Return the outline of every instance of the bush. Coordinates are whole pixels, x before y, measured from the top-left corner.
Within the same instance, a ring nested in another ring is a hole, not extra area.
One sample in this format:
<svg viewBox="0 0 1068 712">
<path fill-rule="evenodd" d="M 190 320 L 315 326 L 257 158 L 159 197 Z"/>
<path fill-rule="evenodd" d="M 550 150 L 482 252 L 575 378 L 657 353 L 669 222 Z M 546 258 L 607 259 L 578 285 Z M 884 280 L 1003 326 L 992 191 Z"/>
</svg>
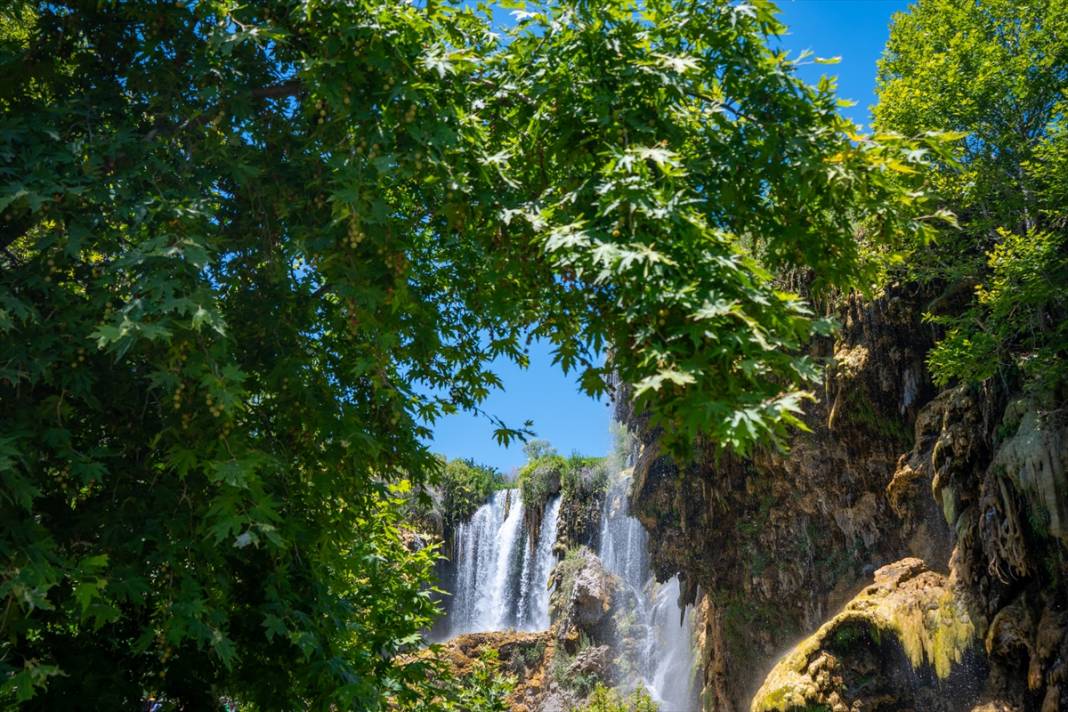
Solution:
<svg viewBox="0 0 1068 712">
<path fill-rule="evenodd" d="M 524 505 L 528 511 L 541 511 L 549 499 L 560 491 L 561 482 L 567 461 L 561 456 L 554 452 L 543 454 L 536 458 L 527 462 L 520 470 L 517 477 L 517 485 L 520 491 Z"/>
<path fill-rule="evenodd" d="M 629 696 L 625 697 L 615 689 L 606 688 L 602 683 L 593 688 L 587 703 L 576 712 L 657 712 L 658 708 L 649 695 L 643 690 L 635 690 Z"/>
<path fill-rule="evenodd" d="M 471 517 L 478 508 L 496 491 L 509 486 L 503 475 L 495 468 L 479 464 L 470 459 L 460 459 L 448 461 L 442 456 L 437 456 L 440 467 L 437 472 L 430 475 L 429 484 L 413 488 L 406 498 L 406 518 L 409 525 L 421 531 L 445 536 L 459 523 Z"/>
<path fill-rule="evenodd" d="M 443 517 L 447 528 L 470 517 L 488 498 L 494 492 L 507 486 L 504 476 L 495 468 L 477 463 L 470 459 L 451 460 L 446 464 L 441 479 Z"/>
<path fill-rule="evenodd" d="M 488 648 L 482 651 L 479 661 L 475 662 L 469 673 L 457 681 L 456 685 L 444 706 L 445 712 L 506 712 L 510 709 L 506 699 L 514 688 L 515 681 L 512 676 L 500 673 L 498 655 L 496 649 Z"/>
<path fill-rule="evenodd" d="M 517 483 L 527 510 L 542 511 L 549 498 L 562 491 L 565 497 L 583 499 L 590 495 L 604 492 L 608 482 L 608 471 L 606 458 L 588 457 L 573 453 L 568 459 L 561 456 L 544 441 L 532 441 L 524 449 L 530 459 L 519 471 Z"/>
<path fill-rule="evenodd" d="M 536 645 L 524 649 L 521 654 L 525 668 L 533 669 L 541 662 L 545 655 L 546 649 L 546 645 L 544 641 L 540 641 Z"/>
<path fill-rule="evenodd" d="M 557 648 L 553 657 L 551 669 L 551 674 L 562 689 L 571 691 L 583 698 L 589 695 L 595 688 L 601 684 L 597 676 L 591 673 L 573 673 L 569 669 L 579 654 L 590 646 L 591 642 L 586 634 L 580 633 L 578 646 L 574 654 L 568 654 L 561 645 Z"/>
<path fill-rule="evenodd" d="M 564 464 L 561 477 L 561 488 L 566 496 L 584 499 L 591 495 L 600 494 L 606 491 L 608 482 L 608 467 L 606 458 L 586 457 L 574 454 Z"/>
<path fill-rule="evenodd" d="M 1000 229 L 1001 242 L 988 253 L 989 277 L 976 290 L 976 301 L 959 317 L 931 318 L 949 327 L 946 336 L 929 354 L 928 361 L 936 382 L 944 386 L 954 380 L 979 382 L 995 376 L 1019 374 L 1032 391 L 1052 393 L 1068 381 L 1068 285 L 1068 258 L 1065 254 L 1065 235 L 1031 230 L 1026 236 Z"/>
</svg>

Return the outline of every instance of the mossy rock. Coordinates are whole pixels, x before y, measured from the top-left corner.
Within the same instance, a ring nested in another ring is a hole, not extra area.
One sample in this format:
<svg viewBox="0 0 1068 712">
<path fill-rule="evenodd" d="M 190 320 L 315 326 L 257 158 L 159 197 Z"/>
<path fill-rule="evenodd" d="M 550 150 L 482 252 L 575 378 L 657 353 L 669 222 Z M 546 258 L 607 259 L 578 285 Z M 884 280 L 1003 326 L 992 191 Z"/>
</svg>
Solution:
<svg viewBox="0 0 1068 712">
<path fill-rule="evenodd" d="M 977 654 L 977 631 L 967 607 L 942 575 L 929 571 L 919 559 L 906 559 L 876 570 L 874 583 L 863 590 L 838 614 L 781 659 L 767 677 L 751 703 L 752 712 L 793 712 L 823 708 L 833 709 L 878 691 L 880 700 L 898 693 L 903 700 L 925 696 L 924 686 L 944 691 L 947 684 L 961 688 L 963 696 L 971 694 L 969 659 Z"/>
</svg>

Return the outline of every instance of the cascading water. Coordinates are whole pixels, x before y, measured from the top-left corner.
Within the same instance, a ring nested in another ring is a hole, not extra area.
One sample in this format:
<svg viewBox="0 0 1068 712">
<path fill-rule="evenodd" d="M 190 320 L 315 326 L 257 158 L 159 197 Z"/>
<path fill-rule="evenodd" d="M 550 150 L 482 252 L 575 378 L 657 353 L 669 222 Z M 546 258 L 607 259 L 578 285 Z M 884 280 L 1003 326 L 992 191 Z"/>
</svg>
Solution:
<svg viewBox="0 0 1068 712">
<path fill-rule="evenodd" d="M 545 630 L 550 626 L 548 580 L 556 561 L 554 550 L 561 502 L 559 495 L 547 503 L 539 534 L 534 542 L 525 524 L 525 508 L 518 489 L 500 490 L 455 531 L 453 589 L 443 632 L 446 639 L 463 633 L 505 630 Z M 693 609 L 678 606 L 680 587 L 677 577 L 659 585 L 650 571 L 647 532 L 628 509 L 629 476 L 615 477 L 602 508 L 598 553 L 606 569 L 621 579 L 627 620 L 617 630 L 617 653 L 630 670 L 624 677 L 645 688 L 664 712 L 692 712 L 698 708 L 695 681 Z"/>
<path fill-rule="evenodd" d="M 529 541 L 530 533 L 524 525 L 524 506 L 518 489 L 500 490 L 467 521 L 457 526 L 455 544 L 456 570 L 453 595 L 447 618 L 447 636 L 504 629 L 541 630 L 549 627 L 547 580 L 556 561 L 553 553 L 560 502 L 558 496 L 547 504 L 540 533 L 536 542 Z"/>
<path fill-rule="evenodd" d="M 607 570 L 619 576 L 634 608 L 635 623 L 628 635 L 635 640 L 631 663 L 646 688 L 663 710 L 686 712 L 697 709 L 693 636 L 694 630 L 692 605 L 681 610 L 678 604 L 679 582 L 676 576 L 661 585 L 656 582 L 650 571 L 648 556 L 648 535 L 638 520 L 629 514 L 627 493 L 630 479 L 620 478 L 615 481 L 606 497 L 602 515 L 600 538 L 600 557 Z"/>
<path fill-rule="evenodd" d="M 524 562 L 517 619 L 518 627 L 524 630 L 545 630 L 550 626 L 549 607 L 550 592 L 548 586 L 548 581 L 557 560 L 552 550 L 555 544 L 561 497 L 556 497 L 547 505 L 536 547 L 526 546 L 525 550 L 534 557 L 530 563 Z"/>
</svg>

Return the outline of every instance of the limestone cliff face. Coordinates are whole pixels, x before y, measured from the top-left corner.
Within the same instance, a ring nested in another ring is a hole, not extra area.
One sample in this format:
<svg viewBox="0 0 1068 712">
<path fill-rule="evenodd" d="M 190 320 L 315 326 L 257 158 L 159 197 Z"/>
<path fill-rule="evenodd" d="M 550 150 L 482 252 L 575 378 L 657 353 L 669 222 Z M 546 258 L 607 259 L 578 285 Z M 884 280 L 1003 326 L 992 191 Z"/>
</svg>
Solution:
<svg viewBox="0 0 1068 712">
<path fill-rule="evenodd" d="M 984 703 L 999 709 L 1068 710 L 1068 641 L 1065 634 L 1068 466 L 1068 435 L 1064 417 L 996 391 L 958 389 L 938 393 L 928 378 L 923 359 L 936 336 L 920 317 L 932 296 L 917 288 L 896 287 L 872 303 L 850 298 L 839 315 L 844 327 L 836 342 L 816 345 L 817 355 L 831 358 L 827 380 L 806 420 L 813 432 L 796 435 L 787 454 L 766 451 L 745 459 L 707 454 L 682 467 L 659 455 L 656 436 L 635 413 L 619 412 L 641 441 L 631 508 L 649 529 L 652 563 L 659 577 L 679 574 L 684 580 L 683 595 L 698 604 L 704 676 L 703 709 L 717 711 L 815 709 L 969 709 Z M 952 627 L 938 628 L 946 620 L 905 612 L 925 607 L 954 612 Z M 856 612 L 874 608 L 872 585 L 881 590 L 883 613 L 866 618 Z M 794 681 L 793 694 L 775 694 L 774 676 Z M 774 664 L 791 660 L 789 672 Z"/>
</svg>

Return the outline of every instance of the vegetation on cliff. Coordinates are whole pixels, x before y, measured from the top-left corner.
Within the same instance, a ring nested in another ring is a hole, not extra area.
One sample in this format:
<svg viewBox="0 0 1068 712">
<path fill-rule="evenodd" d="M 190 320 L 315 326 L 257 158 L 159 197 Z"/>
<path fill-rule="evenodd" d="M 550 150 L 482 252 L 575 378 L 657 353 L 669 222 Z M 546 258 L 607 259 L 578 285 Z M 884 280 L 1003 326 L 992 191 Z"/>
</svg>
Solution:
<svg viewBox="0 0 1068 712">
<path fill-rule="evenodd" d="M 583 498 L 605 492 L 608 480 L 608 474 L 605 458 L 584 456 L 574 453 L 566 458 L 560 455 L 546 441 L 537 440 L 527 443 L 525 449 L 528 459 L 517 474 L 516 481 L 526 507 L 542 510 L 548 499 L 561 492 L 567 498 Z"/>
<path fill-rule="evenodd" d="M 1064 0 L 955 2 L 951 0 L 922 0 L 894 18 L 887 48 L 879 66 L 879 101 L 874 110 L 877 128 L 911 135 L 927 131 L 956 132 L 959 137 L 959 161 L 935 165 L 936 178 L 959 222 L 959 229 L 941 230 L 932 244 L 917 247 L 909 262 L 908 277 L 935 280 L 944 286 L 944 295 L 932 304 L 930 319 L 947 329 L 944 339 L 930 352 L 929 361 L 935 383 L 980 382 L 995 378 L 1042 395 L 1049 405 L 1064 401 L 1068 381 L 1068 130 L 1063 119 L 1068 105 L 1068 4 Z"/>
<path fill-rule="evenodd" d="M 608 688 L 602 684 L 595 687 L 584 705 L 575 712 L 657 712 L 658 708 L 646 692 L 641 690 L 635 691 L 628 695 L 624 695 L 614 689 Z"/>
<path fill-rule="evenodd" d="M 439 485 L 442 492 L 444 515 L 446 526 L 451 526 L 471 516 L 477 508 L 483 504 L 492 493 L 507 486 L 507 482 L 503 474 L 495 468 L 479 464 L 469 459 L 447 461 L 439 480 Z"/>
<path fill-rule="evenodd" d="M 506 478 L 497 468 L 477 463 L 470 458 L 449 460 L 441 458 L 443 465 L 439 470 L 431 472 L 425 485 L 413 491 L 408 501 L 407 518 L 412 525 L 425 532 L 446 536 L 456 525 L 470 517 L 495 491 L 510 486 Z"/>
<path fill-rule="evenodd" d="M 513 707 L 507 702 L 516 685 L 515 676 L 501 669 L 498 648 L 486 647 L 479 651 L 479 656 L 462 675 L 463 683 L 457 687 L 456 697 L 442 702 L 447 712 L 509 712 Z"/>
<path fill-rule="evenodd" d="M 557 535 L 565 545 L 576 543 L 593 544 L 602 499 L 607 486 L 608 474 L 606 458 L 584 456 L 574 453 L 565 459 L 546 441 L 534 440 L 525 444 L 524 450 L 528 460 L 517 473 L 516 482 L 524 502 L 526 523 L 529 530 L 537 535 L 540 530 L 545 508 L 550 498 L 559 494 L 562 498 L 561 506 L 564 516 Z"/>
</svg>

